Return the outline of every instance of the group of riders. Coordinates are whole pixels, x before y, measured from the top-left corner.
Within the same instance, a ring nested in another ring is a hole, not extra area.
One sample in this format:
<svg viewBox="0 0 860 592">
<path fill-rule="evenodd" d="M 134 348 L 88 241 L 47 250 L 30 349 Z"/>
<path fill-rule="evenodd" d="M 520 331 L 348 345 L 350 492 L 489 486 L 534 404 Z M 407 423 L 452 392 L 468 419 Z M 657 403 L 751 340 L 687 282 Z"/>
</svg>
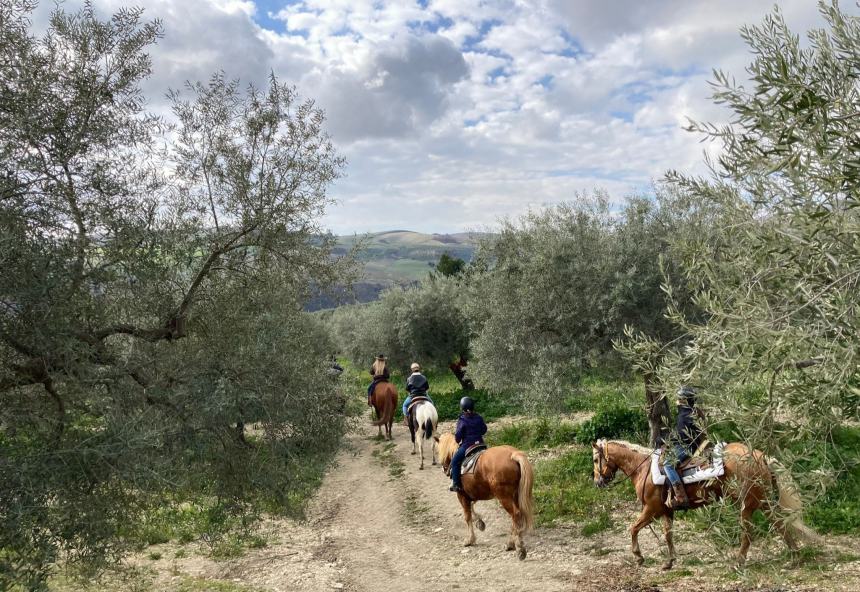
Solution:
<svg viewBox="0 0 860 592">
<path fill-rule="evenodd" d="M 475 411 L 475 402 L 470 396 L 461 397 L 460 404 L 461 413 L 455 431 L 455 439 L 459 446 L 452 458 L 450 468 L 452 480 L 449 491 L 455 492 L 462 491 L 460 468 L 468 450 L 475 445 L 484 445 L 483 435 L 487 432 L 486 424 L 482 417 Z M 426 398 L 432 405 L 433 401 L 429 395 L 429 383 L 426 377 L 421 372 L 421 367 L 417 362 L 413 362 L 410 367 L 411 374 L 406 381 L 406 388 L 408 395 L 402 405 L 404 420 L 408 426 L 410 406 L 414 399 L 421 397 Z M 377 383 L 389 380 L 391 374 L 384 354 L 379 354 L 371 365 L 370 372 L 373 379 L 368 388 L 367 397 L 368 405 L 371 405 L 371 398 Z"/>
<path fill-rule="evenodd" d="M 690 386 L 683 386 L 677 392 L 677 402 L 678 408 L 676 428 L 673 435 L 671 446 L 667 446 L 663 464 L 664 471 L 672 487 L 673 496 L 668 503 L 671 510 L 687 509 L 690 504 L 682 479 L 678 472 L 678 467 L 692 456 L 700 444 L 703 434 L 695 419 L 696 417 L 703 418 L 702 412 L 696 405 L 697 390 Z M 458 420 L 455 432 L 455 439 L 459 446 L 451 461 L 451 471 L 452 481 L 449 491 L 462 491 L 460 468 L 468 449 L 476 444 L 484 444 L 483 436 L 487 431 L 486 423 L 475 410 L 474 400 L 467 396 L 461 399 L 460 404 L 461 414 Z M 425 397 L 432 403 L 429 394 L 429 383 L 426 377 L 422 374 L 420 365 L 414 361 L 410 366 L 411 373 L 406 382 L 408 395 L 403 404 L 402 409 L 405 421 L 409 422 L 408 414 L 410 405 L 415 397 Z M 370 369 L 373 379 L 368 389 L 368 405 L 371 405 L 371 397 L 377 384 L 390 379 L 390 372 L 385 355 L 379 354 L 374 361 Z"/>
</svg>

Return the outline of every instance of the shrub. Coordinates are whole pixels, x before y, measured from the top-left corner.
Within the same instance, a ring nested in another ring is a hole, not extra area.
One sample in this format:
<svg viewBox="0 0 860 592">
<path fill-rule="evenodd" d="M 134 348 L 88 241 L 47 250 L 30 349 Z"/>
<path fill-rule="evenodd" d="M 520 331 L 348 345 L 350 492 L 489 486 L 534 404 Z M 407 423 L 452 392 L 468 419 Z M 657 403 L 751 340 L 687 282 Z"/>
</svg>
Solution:
<svg viewBox="0 0 860 592">
<path fill-rule="evenodd" d="M 601 438 L 624 438 L 634 440 L 646 440 L 648 432 L 648 424 L 646 414 L 641 410 L 618 405 L 612 405 L 598 410 L 595 415 L 580 426 L 576 435 L 576 441 L 581 444 L 589 444 Z"/>
</svg>

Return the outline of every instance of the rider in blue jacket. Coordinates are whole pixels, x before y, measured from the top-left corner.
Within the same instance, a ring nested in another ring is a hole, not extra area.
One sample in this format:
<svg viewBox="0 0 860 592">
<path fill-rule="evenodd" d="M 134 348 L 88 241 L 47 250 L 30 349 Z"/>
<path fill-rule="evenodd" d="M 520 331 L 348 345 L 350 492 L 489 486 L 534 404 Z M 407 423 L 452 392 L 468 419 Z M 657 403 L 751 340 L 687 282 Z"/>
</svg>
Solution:
<svg viewBox="0 0 860 592">
<path fill-rule="evenodd" d="M 469 397 L 463 397 L 460 402 L 461 414 L 458 420 L 455 433 L 455 439 L 459 446 L 452 458 L 450 467 L 452 482 L 449 491 L 462 491 L 462 485 L 460 471 L 467 449 L 477 443 L 484 443 L 483 436 L 487 431 L 487 427 L 482 417 L 474 411 L 474 401 Z"/>
<path fill-rule="evenodd" d="M 701 416 L 701 410 L 696 408 L 696 391 L 693 387 L 683 386 L 678 391 L 677 395 L 678 413 L 674 441 L 674 449 L 669 451 L 664 462 L 664 472 L 672 485 L 674 497 L 668 505 L 671 510 L 687 509 L 690 505 L 683 482 L 675 467 L 689 458 L 696 451 L 702 436 L 702 429 L 695 423 L 694 414 Z"/>
</svg>

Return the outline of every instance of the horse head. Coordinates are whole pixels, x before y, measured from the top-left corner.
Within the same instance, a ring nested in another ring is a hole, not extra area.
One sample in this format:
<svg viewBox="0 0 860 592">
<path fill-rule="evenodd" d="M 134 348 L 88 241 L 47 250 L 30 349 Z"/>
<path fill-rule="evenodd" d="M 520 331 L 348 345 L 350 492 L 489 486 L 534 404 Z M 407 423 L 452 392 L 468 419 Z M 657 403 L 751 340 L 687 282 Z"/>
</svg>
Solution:
<svg viewBox="0 0 860 592">
<path fill-rule="evenodd" d="M 607 449 L 607 442 L 604 438 L 592 444 L 593 449 L 592 453 L 593 459 L 594 482 L 597 487 L 602 488 L 608 486 L 614 477 L 619 467 L 610 460 Z"/>
<path fill-rule="evenodd" d="M 438 456 L 446 476 L 450 471 L 450 466 L 452 458 L 458 446 L 453 433 L 444 433 L 439 437 L 433 436 L 437 443 Z"/>
</svg>

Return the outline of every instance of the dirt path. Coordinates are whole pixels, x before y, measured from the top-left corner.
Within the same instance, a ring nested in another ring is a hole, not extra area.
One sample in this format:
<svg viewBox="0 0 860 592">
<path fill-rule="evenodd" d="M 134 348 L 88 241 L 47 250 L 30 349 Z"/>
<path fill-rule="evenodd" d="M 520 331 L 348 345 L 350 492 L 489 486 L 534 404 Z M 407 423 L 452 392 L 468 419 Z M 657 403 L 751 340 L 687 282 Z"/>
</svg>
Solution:
<svg viewBox="0 0 860 592">
<path fill-rule="evenodd" d="M 549 544 L 545 537 L 528 539 L 529 557 L 524 563 L 503 549 L 510 527 L 510 519 L 496 502 L 484 502 L 477 506 L 487 525 L 486 531 L 478 534 L 477 545 L 467 548 L 462 545 L 465 534 L 461 510 L 455 495 L 447 491 L 447 481 L 440 467 L 431 465 L 428 458 L 423 471 L 418 470 L 418 458 L 410 454 L 411 448 L 405 428 L 396 429 L 394 443 L 381 442 L 372 438 L 370 428 L 351 436 L 335 470 L 326 479 L 311 509 L 310 526 L 320 529 L 321 543 L 315 555 L 327 563 L 337 565 L 338 582 L 327 582 L 328 589 L 337 588 L 359 592 L 400 592 L 469 589 L 463 582 L 471 578 L 487 590 L 538 590 L 545 592 L 571 589 L 569 577 L 579 573 L 573 557 L 560 558 L 558 545 Z"/>
<path fill-rule="evenodd" d="M 478 503 L 477 509 L 486 522 L 486 530 L 478 533 L 476 546 L 464 547 L 465 530 L 456 496 L 447 491 L 447 480 L 440 467 L 430 465 L 428 449 L 424 471 L 418 470 L 418 456 L 412 456 L 408 432 L 402 425 L 394 427 L 394 443 L 376 440 L 376 429 L 364 424 L 350 436 L 310 506 L 306 522 L 279 520 L 270 524 L 273 543 L 239 558 L 219 562 L 197 554 L 159 562 L 153 589 L 226 590 L 205 584 L 214 580 L 234 584 L 233 591 L 320 592 L 340 589 L 355 592 L 430 592 L 447 590 L 530 591 L 638 592 L 723 590 L 732 592 L 752 588 L 725 576 L 733 573 L 725 558 L 707 558 L 700 534 L 676 522 L 680 566 L 668 574 L 661 573 L 658 542 L 645 530 L 639 540 L 651 561 L 643 568 L 634 568 L 628 551 L 629 536 L 623 526 L 587 539 L 571 528 L 539 528 L 526 539 L 528 558 L 519 562 L 514 554 L 503 550 L 510 526 L 510 519 L 495 501 Z M 825 575 L 828 585 L 822 588 L 818 582 L 770 589 L 786 590 L 860 590 L 860 564 L 856 560 L 834 568 L 841 571 L 837 580 Z M 624 525 L 636 514 L 634 501 L 628 508 L 619 508 Z M 752 551 L 761 558 L 780 551 L 758 547 Z M 187 587 L 190 577 L 197 587 Z"/>
</svg>

